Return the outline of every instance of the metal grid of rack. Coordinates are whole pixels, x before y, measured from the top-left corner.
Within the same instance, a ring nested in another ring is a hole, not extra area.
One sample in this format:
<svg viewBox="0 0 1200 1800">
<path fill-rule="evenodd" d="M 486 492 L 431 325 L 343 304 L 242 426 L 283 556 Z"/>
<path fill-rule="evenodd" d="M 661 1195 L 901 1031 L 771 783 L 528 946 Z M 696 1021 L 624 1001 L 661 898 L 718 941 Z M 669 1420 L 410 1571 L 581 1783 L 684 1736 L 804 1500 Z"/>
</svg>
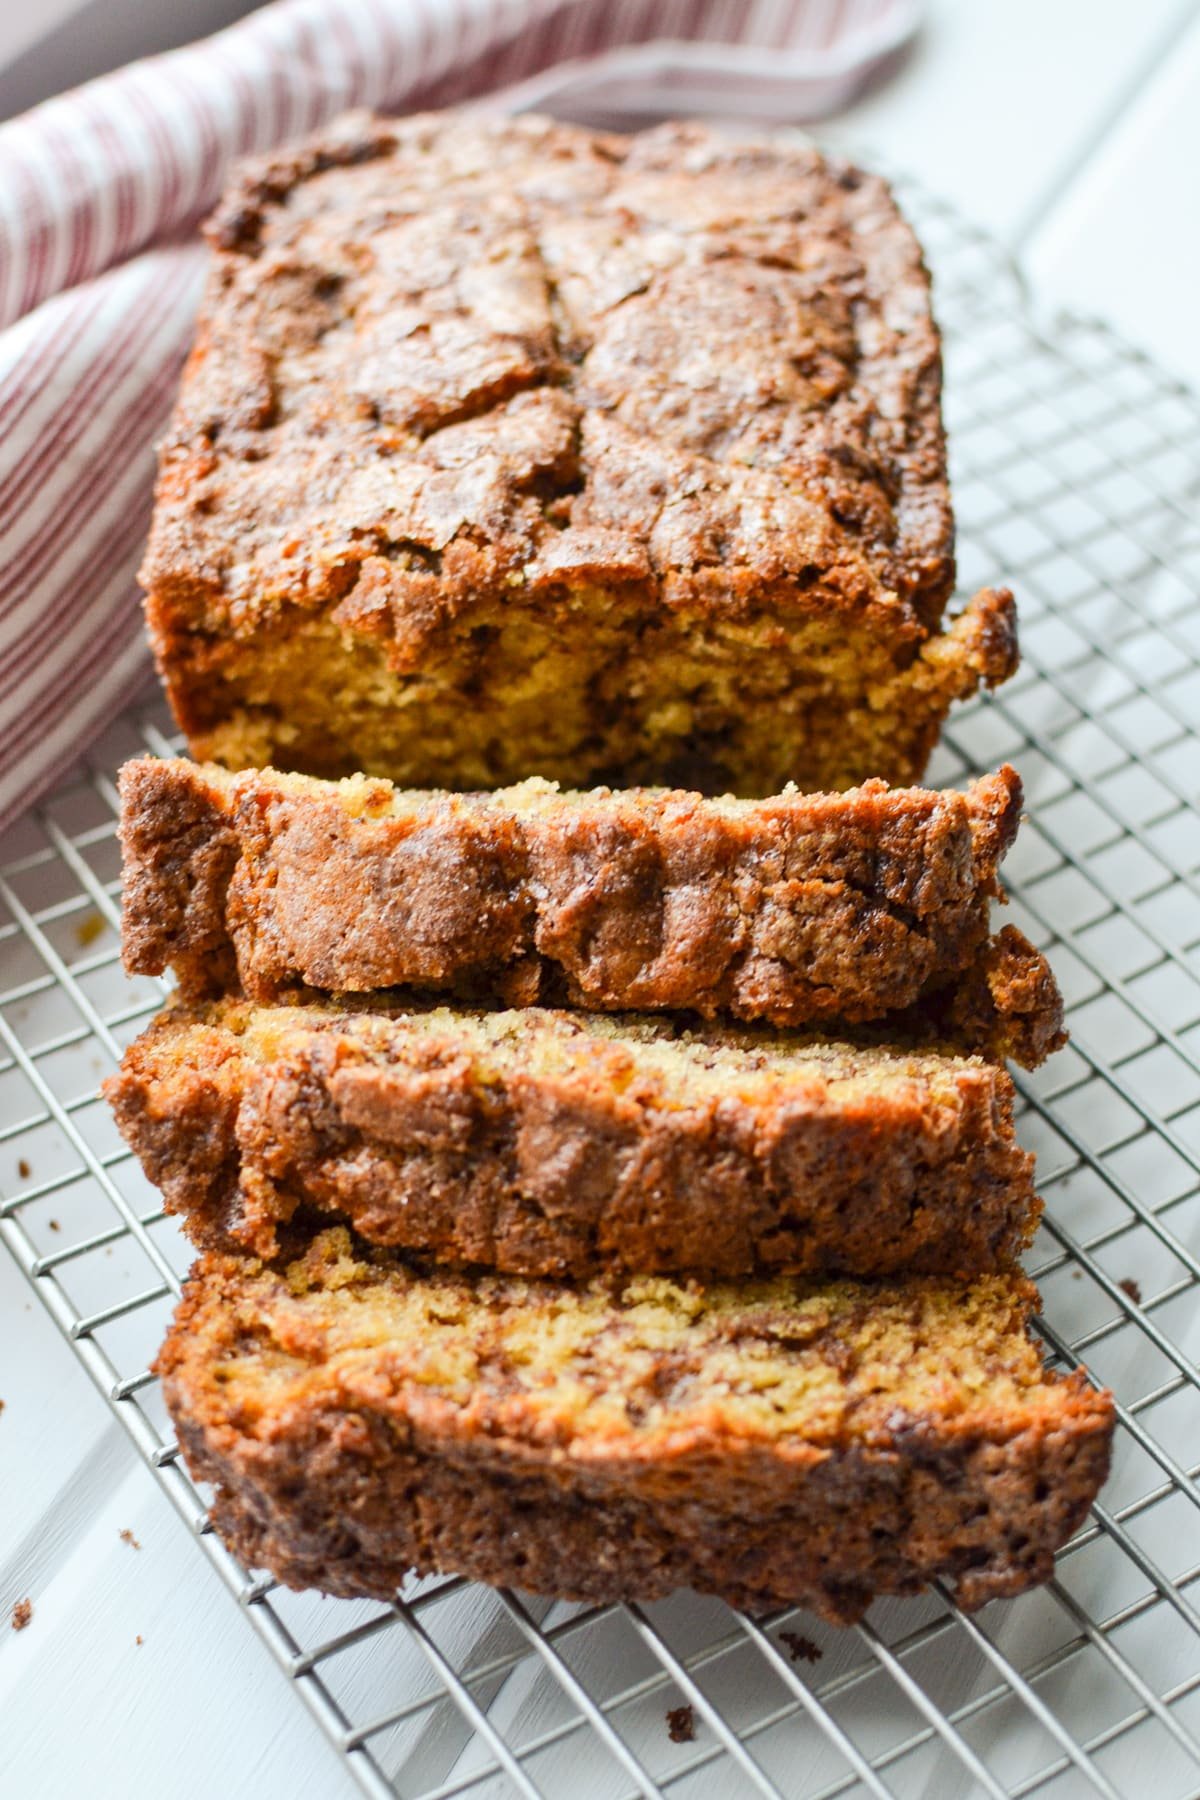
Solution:
<svg viewBox="0 0 1200 1800">
<path fill-rule="evenodd" d="M 389 1607 L 295 1596 L 237 1565 L 206 1528 L 204 1498 L 186 1477 L 149 1368 L 189 1255 L 119 1141 L 95 1085 L 162 999 L 158 983 L 124 979 L 118 964 L 114 770 L 126 754 L 175 748 L 160 704 L 127 714 L 70 780 L 0 841 L 0 1234 L 254 1628 L 372 1796 L 422 1796 L 771 1796 L 775 1800 L 833 1800 L 833 1795 L 1139 1795 L 1151 1773 L 1158 1800 L 1200 1793 L 1200 1372 L 1200 741 L 1200 404 L 1097 325 L 1069 319 L 1039 330 L 1015 272 L 994 246 L 932 200 L 898 184 L 937 273 L 964 588 L 1004 573 L 1020 593 L 1024 663 L 1015 681 L 956 716 L 929 774 L 951 784 L 1006 757 L 1023 771 L 1030 819 L 1007 866 L 1014 921 L 1049 952 L 1068 1000 L 1073 1044 L 1034 1077 L 1020 1077 L 1023 1139 L 1037 1150 L 1047 1216 L 1029 1264 L 1041 1287 L 1048 1354 L 1114 1388 L 1120 1417 L 1112 1480 L 1046 1589 L 966 1617 L 946 1592 L 876 1606 L 861 1627 L 839 1632 L 792 1612 L 755 1621 L 687 1593 L 655 1606 L 575 1607 L 444 1579 L 410 1583 Z M 664 1715 L 690 1705 L 695 1736 L 674 1743 Z"/>
</svg>

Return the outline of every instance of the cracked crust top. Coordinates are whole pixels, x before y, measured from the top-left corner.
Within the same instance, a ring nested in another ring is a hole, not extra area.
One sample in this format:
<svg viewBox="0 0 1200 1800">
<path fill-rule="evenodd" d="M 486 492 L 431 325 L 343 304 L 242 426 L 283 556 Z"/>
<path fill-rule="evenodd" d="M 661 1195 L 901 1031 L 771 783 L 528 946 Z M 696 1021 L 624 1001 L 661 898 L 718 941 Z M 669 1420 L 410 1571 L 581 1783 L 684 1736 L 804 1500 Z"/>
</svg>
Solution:
<svg viewBox="0 0 1200 1800">
<path fill-rule="evenodd" d="M 765 598 L 878 615 L 898 644 L 918 644 L 936 624 L 953 583 L 953 539 L 940 412 L 940 351 L 920 249 L 882 181 L 785 139 L 736 140 L 694 124 L 670 124 L 628 139 L 531 117 L 483 122 L 447 113 L 391 122 L 355 115 L 320 141 L 247 168 L 208 227 L 216 256 L 197 342 L 162 457 L 158 509 L 142 579 L 211 629 L 249 632 L 283 600 L 315 609 L 337 601 L 343 624 L 387 631 L 402 656 L 458 611 L 521 587 L 531 601 L 583 583 L 650 585 L 664 603 L 736 612 Z"/>
</svg>

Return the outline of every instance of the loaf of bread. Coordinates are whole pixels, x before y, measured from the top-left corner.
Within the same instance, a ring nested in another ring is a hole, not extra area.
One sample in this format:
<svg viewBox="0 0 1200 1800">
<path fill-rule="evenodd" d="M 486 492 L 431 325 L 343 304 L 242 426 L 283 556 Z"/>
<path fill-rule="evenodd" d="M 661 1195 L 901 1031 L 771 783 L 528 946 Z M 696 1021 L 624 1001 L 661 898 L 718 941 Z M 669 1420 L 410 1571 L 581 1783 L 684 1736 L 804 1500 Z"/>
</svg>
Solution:
<svg viewBox="0 0 1200 1800">
<path fill-rule="evenodd" d="M 157 1366 L 191 1474 L 215 1487 L 214 1526 L 239 1557 L 293 1587 L 389 1600 L 408 1571 L 447 1571 L 585 1601 L 652 1599 L 685 1584 L 752 1610 L 803 1604 L 831 1621 L 853 1621 L 876 1595 L 913 1593 L 938 1576 L 952 1583 L 965 1607 L 1021 1591 L 1051 1574 L 1053 1553 L 1078 1526 L 1108 1469 L 1112 1397 L 1046 1371 L 1026 1325 L 1037 1295 L 1023 1276 L 1003 1271 L 966 1284 L 918 1276 L 896 1286 L 774 1279 L 708 1286 L 645 1276 L 581 1287 L 500 1277 L 418 1275 L 393 1254 L 359 1252 L 345 1230 L 329 1230 L 286 1268 L 214 1253 L 197 1264 Z"/>
<path fill-rule="evenodd" d="M 149 628 L 174 711 L 196 757 L 339 776 L 362 770 L 407 784 L 480 789 L 540 775 L 570 784 L 660 782 L 745 795 L 919 779 L 950 702 L 1010 675 L 1017 657 L 1012 596 L 987 590 L 946 626 L 955 563 L 940 405 L 940 351 L 920 249 L 882 181 L 788 139 L 738 139 L 688 123 L 619 138 L 533 117 L 482 120 L 449 113 L 393 121 L 354 116 L 318 140 L 249 166 L 209 223 L 214 260 L 196 343 L 162 453 L 155 517 L 143 572 Z"/>
<path fill-rule="evenodd" d="M 1112 1397 L 1046 1369 L 1030 1330 L 1037 1295 L 1015 1264 L 1040 1215 L 1004 1058 L 1035 1066 L 1063 1041 L 1061 997 L 1043 955 L 989 915 L 1023 800 L 1011 767 L 953 794 L 915 788 L 950 705 L 1010 676 L 1018 660 L 1013 596 L 990 588 L 948 617 L 955 575 L 936 334 L 921 251 L 883 182 L 798 143 L 675 124 L 621 138 L 537 118 L 448 113 L 391 121 L 361 115 L 244 169 L 208 227 L 214 262 L 161 466 L 143 581 L 156 660 L 195 761 L 138 759 L 121 772 L 125 966 L 176 974 L 181 992 L 104 1085 L 124 1137 L 202 1251 L 156 1365 L 190 1472 L 214 1488 L 213 1524 L 234 1553 L 293 1587 L 389 1601 L 408 1572 L 449 1572 L 583 1601 L 651 1600 L 685 1585 L 755 1611 L 794 1604 L 849 1623 L 875 1598 L 947 1580 L 967 1608 L 1044 1580 L 1108 1472 Z"/>
<path fill-rule="evenodd" d="M 228 1000 L 203 1008 L 172 1007 L 131 1047 L 105 1089 L 125 1138 L 197 1243 L 276 1254 L 280 1227 L 325 1213 L 348 1220 L 365 1241 L 425 1253 L 441 1261 L 533 1275 L 700 1271 L 730 1276 L 771 1268 L 877 1276 L 906 1269 L 974 1273 L 1016 1254 L 1030 1238 L 1040 1209 L 1032 1187 L 1032 1157 L 1014 1143 L 1009 1075 L 984 1060 L 748 1030 L 681 1032 L 660 1021 L 539 1011 L 400 1013 L 310 1005 L 277 1009 Z"/>
<path fill-rule="evenodd" d="M 185 993 L 196 997 L 234 986 L 265 1002 L 302 988 L 348 993 L 408 986 L 480 1001 L 567 1003 L 591 1009 L 685 1010 L 792 1026 L 877 1020 L 923 1004 L 932 1017 L 962 1006 L 959 988 L 977 990 L 979 1018 L 945 1028 L 964 1042 L 1036 1062 L 1059 1038 L 1061 1003 L 1044 961 L 1016 934 L 989 941 L 989 898 L 1000 892 L 996 869 L 1018 826 L 1021 784 L 1008 766 L 962 793 L 890 789 L 877 782 L 841 795 L 786 794 L 754 803 L 667 790 L 564 792 L 537 780 L 491 794 L 407 792 L 362 776 L 336 784 L 265 770 L 232 775 L 214 766 L 142 758 L 121 770 L 125 966 L 135 973 L 175 972 Z"/>
</svg>

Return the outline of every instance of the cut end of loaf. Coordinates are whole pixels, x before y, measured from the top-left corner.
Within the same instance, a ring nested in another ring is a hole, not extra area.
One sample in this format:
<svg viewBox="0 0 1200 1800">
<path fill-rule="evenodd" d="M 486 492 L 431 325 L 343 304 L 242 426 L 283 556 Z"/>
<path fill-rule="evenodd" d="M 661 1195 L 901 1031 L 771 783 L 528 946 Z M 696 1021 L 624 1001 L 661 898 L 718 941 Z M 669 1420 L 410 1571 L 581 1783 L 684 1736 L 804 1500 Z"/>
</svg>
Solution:
<svg viewBox="0 0 1200 1800">
<path fill-rule="evenodd" d="M 383 1347 L 394 1365 L 386 1384 L 395 1392 L 426 1396 L 479 1432 L 500 1423 L 516 1441 L 618 1456 L 695 1431 L 717 1444 L 724 1438 L 800 1444 L 817 1450 L 894 1438 L 897 1411 L 968 1434 L 989 1427 L 1010 1434 L 1086 1391 L 1048 1376 L 1026 1323 L 1037 1294 L 1025 1278 L 1012 1270 L 958 1283 L 917 1276 L 891 1285 L 775 1278 L 723 1283 L 641 1276 L 572 1286 L 487 1275 L 454 1276 L 371 1253 L 342 1228 L 316 1236 L 302 1255 L 278 1269 L 219 1256 L 203 1261 L 189 1291 L 186 1335 L 178 1328 L 161 1361 L 164 1373 L 213 1354 L 221 1404 L 242 1416 L 251 1435 L 270 1431 L 304 1395 L 336 1394 L 360 1353 Z"/>
<path fill-rule="evenodd" d="M 676 610 L 661 618 L 643 594 L 590 589 L 559 594 L 545 611 L 523 612 L 510 596 L 492 614 L 450 631 L 437 665 L 414 672 L 391 667 L 386 643 L 298 607 L 248 639 L 167 633 L 165 605 L 151 596 L 150 618 L 169 695 L 194 757 L 237 769 L 268 764 L 331 779 L 362 772 L 406 785 L 469 789 L 505 786 L 533 774 L 571 785 L 667 783 L 715 795 L 763 796 L 792 783 L 804 791 L 841 791 L 875 775 L 899 786 L 919 780 L 951 704 L 1008 677 L 1017 664 L 1011 595 L 985 591 L 947 631 L 914 648 L 854 621 L 798 618 L 773 605 L 755 619 L 721 626 Z"/>
<path fill-rule="evenodd" d="M 191 1472 L 216 1487 L 214 1523 L 231 1548 L 291 1586 L 387 1599 L 409 1570 L 451 1572 L 588 1601 L 650 1600 L 687 1585 L 750 1610 L 801 1604 L 838 1623 L 855 1620 L 877 1594 L 914 1593 L 934 1579 L 950 1581 L 967 1607 L 1044 1581 L 1108 1471 L 1112 1397 L 1047 1372 L 1027 1330 L 1034 1292 L 1016 1273 L 993 1274 L 968 1285 L 912 1278 L 900 1286 L 757 1281 L 734 1286 L 639 1279 L 597 1287 L 431 1276 L 327 1232 L 284 1269 L 221 1256 L 200 1261 L 157 1364 Z"/>
</svg>

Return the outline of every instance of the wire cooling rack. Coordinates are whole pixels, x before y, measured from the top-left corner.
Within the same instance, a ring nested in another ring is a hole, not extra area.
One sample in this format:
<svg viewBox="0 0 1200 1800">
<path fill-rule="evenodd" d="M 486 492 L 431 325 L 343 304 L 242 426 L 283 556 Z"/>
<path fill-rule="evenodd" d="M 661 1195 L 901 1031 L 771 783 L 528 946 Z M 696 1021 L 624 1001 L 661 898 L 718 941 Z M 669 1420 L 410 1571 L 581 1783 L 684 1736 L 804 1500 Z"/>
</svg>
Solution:
<svg viewBox="0 0 1200 1800">
<path fill-rule="evenodd" d="M 1024 664 L 1013 683 L 957 715 L 929 774 L 943 784 L 1010 758 L 1023 771 L 1031 817 L 1007 866 L 1016 923 L 1049 951 L 1069 1002 L 1072 1045 L 1034 1078 L 1021 1077 L 1023 1139 L 1036 1149 L 1048 1212 L 1030 1264 L 1041 1285 L 1049 1354 L 1113 1387 L 1121 1404 L 1112 1480 L 1046 1589 L 966 1617 L 938 1590 L 918 1601 L 878 1603 L 861 1627 L 839 1632 L 794 1612 L 754 1621 L 690 1594 L 650 1607 L 573 1607 L 445 1579 L 409 1584 L 390 1607 L 294 1596 L 239 1566 L 204 1527 L 204 1500 L 185 1475 L 149 1368 L 189 1257 L 180 1235 L 120 1145 L 95 1085 L 162 999 L 157 983 L 125 980 L 118 965 L 114 769 L 127 754 L 175 748 L 160 705 L 126 716 L 77 773 L 0 844 L 0 1234 L 254 1628 L 371 1796 L 721 1797 L 1146 1795 L 1162 1800 L 1200 1794 L 1200 1379 L 1193 1359 L 1200 1342 L 1200 750 L 1192 726 L 1200 714 L 1200 407 L 1185 391 L 1096 325 L 1069 319 L 1041 331 L 1003 254 L 940 206 L 901 183 L 901 197 L 930 251 L 947 342 L 948 400 L 964 588 L 1004 574 L 1020 592 Z M 665 1714 L 690 1705 L 694 1736 L 673 1742 Z"/>
</svg>

